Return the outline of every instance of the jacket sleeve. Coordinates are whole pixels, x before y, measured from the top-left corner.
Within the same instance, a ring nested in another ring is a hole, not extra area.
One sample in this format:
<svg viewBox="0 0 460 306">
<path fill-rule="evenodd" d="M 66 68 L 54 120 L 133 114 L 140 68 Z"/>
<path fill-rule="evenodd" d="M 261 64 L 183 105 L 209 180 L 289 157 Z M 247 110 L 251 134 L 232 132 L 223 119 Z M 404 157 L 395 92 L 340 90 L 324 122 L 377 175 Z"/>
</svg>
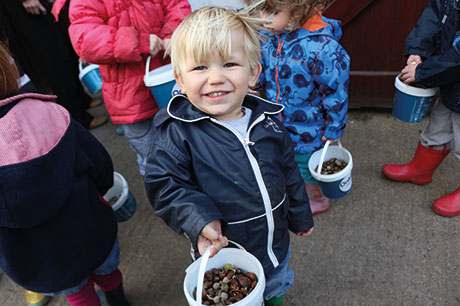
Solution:
<svg viewBox="0 0 460 306">
<path fill-rule="evenodd" d="M 421 85 L 432 88 L 456 83 L 460 81 L 460 55 L 453 45 L 449 50 L 441 55 L 428 57 L 425 61 L 418 65 L 416 69 L 415 82 Z"/>
<path fill-rule="evenodd" d="M 185 0 L 168 0 L 166 1 L 162 1 L 163 8 L 166 13 L 165 18 L 166 22 L 163 26 L 161 32 L 163 39 L 167 38 L 171 38 L 172 34 L 185 17 L 190 14 L 191 11 L 189 2 Z"/>
<path fill-rule="evenodd" d="M 142 54 L 149 54 L 149 34 L 139 32 L 135 27 L 131 26 L 121 27 L 117 28 L 111 25 L 105 24 L 104 16 L 108 17 L 108 13 L 102 1 L 70 1 L 69 17 L 71 24 L 69 28 L 69 33 L 72 44 L 77 54 L 82 58 L 94 64 L 110 64 L 119 63 L 138 62 L 142 60 Z"/>
<path fill-rule="evenodd" d="M 350 71 L 350 57 L 342 46 L 335 40 L 327 39 L 318 53 L 318 59 L 315 61 L 317 66 L 313 68 L 313 73 L 315 80 L 318 84 L 320 91 L 323 107 L 327 111 L 326 127 L 324 136 L 330 139 L 337 139 L 342 136 L 347 122 L 348 100 L 348 95 Z"/>
<path fill-rule="evenodd" d="M 431 0 L 423 12 L 413 29 L 408 36 L 406 40 L 406 56 L 413 55 L 418 55 L 424 58 L 431 56 L 434 52 L 434 40 L 436 35 L 438 31 L 439 22 L 439 18 L 441 1 L 437 0 Z"/>
<path fill-rule="evenodd" d="M 288 132 L 283 127 L 284 141 L 284 174 L 286 178 L 286 185 L 287 195 L 289 199 L 289 207 L 288 214 L 289 230 L 295 233 L 307 231 L 312 228 L 314 224 L 311 210 L 303 179 L 302 178 L 294 156 L 293 146 Z"/>
<path fill-rule="evenodd" d="M 113 170 L 114 172 L 112 161 L 110 156 L 102 144 L 86 129 L 80 124 L 74 121 L 73 121 L 76 131 L 78 145 L 83 152 L 80 156 L 79 164 L 83 163 L 90 166 L 80 167 L 76 167 L 77 169 L 81 169 L 87 172 L 90 177 L 96 185 L 97 188 L 100 195 L 104 195 L 113 185 Z"/>
<path fill-rule="evenodd" d="M 156 215 L 162 218 L 168 226 L 178 233 L 186 233 L 192 243 L 196 246 L 198 237 L 205 225 L 215 220 L 224 220 L 222 215 L 212 200 L 205 194 L 201 191 L 194 177 L 190 157 L 175 145 L 168 141 L 163 141 L 161 133 L 157 133 L 148 156 L 144 180 L 148 198 L 155 211 Z"/>
</svg>

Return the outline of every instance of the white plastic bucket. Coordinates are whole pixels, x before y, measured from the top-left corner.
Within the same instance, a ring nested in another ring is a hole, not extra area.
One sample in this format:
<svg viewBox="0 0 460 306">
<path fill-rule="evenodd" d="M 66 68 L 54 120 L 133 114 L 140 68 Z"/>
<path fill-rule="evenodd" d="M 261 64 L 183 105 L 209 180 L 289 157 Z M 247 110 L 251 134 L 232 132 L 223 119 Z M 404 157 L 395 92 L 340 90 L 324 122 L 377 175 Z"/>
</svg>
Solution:
<svg viewBox="0 0 460 306">
<path fill-rule="evenodd" d="M 123 222 L 129 219 L 134 213 L 136 209 L 136 202 L 134 197 L 131 192 L 130 193 L 128 184 L 124 177 L 119 173 L 114 171 L 114 182 L 113 186 L 109 189 L 103 197 L 105 201 L 109 202 L 111 198 L 118 196 L 118 198 L 115 203 L 112 204 L 112 209 L 114 210 L 115 216 L 118 222 Z"/>
<path fill-rule="evenodd" d="M 437 88 L 422 88 L 416 87 L 403 83 L 400 79 L 400 73 L 395 79 L 395 87 L 396 89 L 394 99 L 393 110 L 392 112 L 395 117 L 405 122 L 414 123 L 422 121 L 426 115 L 433 98 L 437 92 Z"/>
<path fill-rule="evenodd" d="M 264 306 L 263 294 L 265 289 L 265 278 L 262 266 L 256 257 L 244 250 L 238 243 L 231 242 L 240 247 L 240 249 L 232 248 L 225 248 L 221 250 L 213 257 L 209 258 L 210 251 L 212 246 L 208 247 L 204 255 L 190 265 L 186 270 L 186 275 L 184 281 L 183 287 L 186 298 L 190 306 L 201 306 L 201 296 L 198 292 L 202 292 L 203 281 L 205 272 L 208 270 L 215 268 L 221 268 L 228 264 L 233 264 L 234 267 L 239 268 L 246 272 L 250 272 L 255 273 L 258 279 L 258 283 L 251 293 L 239 302 L 231 304 L 235 306 Z M 193 293 L 196 287 L 197 288 L 197 300 L 193 299 Z"/>
<path fill-rule="evenodd" d="M 80 80 L 88 90 L 93 95 L 99 92 L 102 88 L 102 79 L 100 75 L 99 69 L 99 65 L 93 64 L 86 65 L 83 69 L 83 65 L 81 61 L 79 64 L 79 78 Z"/>
<path fill-rule="evenodd" d="M 144 78 L 144 82 L 145 86 L 149 87 L 156 101 L 159 108 L 166 107 L 173 96 L 181 93 L 181 92 L 174 78 L 173 70 L 171 64 L 166 65 L 155 69 L 151 71 L 149 71 L 151 57 L 149 56 L 146 63 L 146 69 Z"/>
<path fill-rule="evenodd" d="M 329 139 L 323 148 L 313 153 L 308 164 L 309 170 L 315 180 L 317 180 L 322 192 L 326 197 L 335 199 L 343 197 L 351 191 L 352 183 L 351 171 L 353 166 L 353 162 L 352 157 L 349 151 L 342 147 L 341 141 L 338 141 L 338 145 L 330 146 L 331 142 Z M 343 170 L 337 173 L 328 175 L 322 174 L 321 173 L 323 162 L 332 158 L 336 158 L 344 161 L 348 164 Z M 317 171 L 314 170 L 318 167 Z"/>
</svg>

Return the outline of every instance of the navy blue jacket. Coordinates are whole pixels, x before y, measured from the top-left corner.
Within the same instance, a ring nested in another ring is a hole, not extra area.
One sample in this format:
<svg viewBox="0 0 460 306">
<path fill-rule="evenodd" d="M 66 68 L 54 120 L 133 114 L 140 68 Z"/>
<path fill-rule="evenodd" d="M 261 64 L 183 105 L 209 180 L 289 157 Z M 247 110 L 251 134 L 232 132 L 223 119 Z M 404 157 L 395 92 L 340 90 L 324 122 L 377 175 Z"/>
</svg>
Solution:
<svg viewBox="0 0 460 306">
<path fill-rule="evenodd" d="M 307 231 L 314 226 L 305 186 L 294 158 L 294 153 L 289 134 L 277 119 L 278 114 L 282 111 L 283 107 L 248 94 L 243 105 L 253 111 L 247 134 L 244 138 L 228 125 L 207 115 L 196 108 L 183 96 L 175 96 L 170 102 L 168 108 L 163 109 L 154 117 L 155 135 L 147 163 L 145 181 L 148 196 L 156 213 L 174 230 L 179 233 L 185 233 L 196 247 L 197 238 L 205 225 L 215 220 L 223 220 L 223 234 L 231 240 L 238 242 L 249 252 L 256 256 L 262 264 L 266 274 L 271 272 L 287 255 L 290 240 L 288 231 L 297 232 Z"/>
<path fill-rule="evenodd" d="M 416 83 L 429 87 L 439 87 L 442 101 L 445 106 L 453 112 L 460 113 L 460 55 L 453 46 L 454 39 L 460 34 L 460 11 L 454 7 L 454 1 L 450 0 L 431 0 L 414 28 L 409 35 L 406 42 L 406 55 L 419 55 L 425 60 L 416 68 Z"/>
<path fill-rule="evenodd" d="M 104 148 L 89 131 L 70 118 L 68 111 L 55 103 L 47 101 L 49 96 L 30 94 L 25 94 L 0 101 L 0 267 L 10 278 L 21 286 L 32 291 L 49 293 L 59 291 L 77 285 L 101 265 L 111 251 L 117 235 L 117 225 L 112 208 L 100 201 L 99 194 L 104 194 L 113 185 L 113 167 L 110 157 Z M 40 130 L 50 122 L 55 126 L 51 131 Z"/>
</svg>

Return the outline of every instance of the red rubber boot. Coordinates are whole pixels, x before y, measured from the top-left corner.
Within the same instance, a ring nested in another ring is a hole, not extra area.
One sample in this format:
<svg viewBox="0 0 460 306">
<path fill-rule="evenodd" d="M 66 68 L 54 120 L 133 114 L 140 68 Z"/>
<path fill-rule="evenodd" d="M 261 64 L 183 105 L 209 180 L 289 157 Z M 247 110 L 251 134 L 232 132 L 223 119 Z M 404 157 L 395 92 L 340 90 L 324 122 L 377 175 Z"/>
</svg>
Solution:
<svg viewBox="0 0 460 306">
<path fill-rule="evenodd" d="M 433 203 L 432 207 L 435 212 L 440 215 L 450 217 L 460 215 L 460 188 L 457 189 L 457 190 L 449 194 L 438 199 Z"/>
<path fill-rule="evenodd" d="M 419 143 L 413 159 L 409 163 L 401 165 L 389 164 L 385 164 L 382 168 L 382 173 L 387 177 L 393 180 L 398 181 L 408 182 L 421 185 L 425 185 L 431 182 L 432 176 L 434 172 L 450 151 L 451 150 L 438 150 L 431 148 L 424 147 Z"/>
</svg>

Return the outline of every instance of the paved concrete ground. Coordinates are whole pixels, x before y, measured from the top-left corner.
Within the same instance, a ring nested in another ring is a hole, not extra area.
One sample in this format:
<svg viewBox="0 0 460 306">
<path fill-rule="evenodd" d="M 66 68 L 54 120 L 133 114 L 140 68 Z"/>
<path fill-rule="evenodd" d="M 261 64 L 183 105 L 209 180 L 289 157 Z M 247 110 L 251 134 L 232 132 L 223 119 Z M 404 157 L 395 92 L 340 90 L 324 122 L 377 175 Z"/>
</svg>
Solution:
<svg viewBox="0 0 460 306">
<path fill-rule="evenodd" d="M 349 114 L 349 122 L 342 143 L 352 153 L 354 161 L 352 192 L 340 200 L 333 200 L 330 211 L 315 217 L 315 232 L 308 238 L 292 236 L 292 259 L 290 265 L 295 272 L 295 286 L 288 291 L 284 305 L 288 306 L 371 305 L 460 305 L 459 267 L 460 239 L 459 231 L 460 217 L 446 218 L 435 215 L 431 209 L 431 203 L 437 198 L 458 188 L 460 180 L 460 162 L 451 154 L 434 174 L 433 181 L 427 187 L 389 181 L 381 175 L 380 169 L 383 164 L 389 162 L 407 162 L 412 156 L 418 141 L 418 136 L 426 121 L 415 124 L 404 123 L 394 118 L 389 111 L 365 110 L 352 110 Z M 138 172 L 135 156 L 124 137 L 116 135 L 114 125 L 108 124 L 95 130 L 94 134 L 106 147 L 113 158 L 116 171 L 122 173 L 128 181 L 138 204 L 137 212 L 131 219 L 119 225 L 119 236 L 121 247 L 121 269 L 124 273 L 126 293 L 133 306 L 187 306 L 182 287 L 186 267 L 191 263 L 188 253 L 189 244 L 186 239 L 172 231 L 156 216 L 146 198 L 142 179 Z M 0 305 L 25 305 L 22 289 L 9 280 L 6 275 L 0 273 Z M 50 302 L 49 306 L 68 305 L 63 297 L 56 297 Z M 91 111 L 97 114 L 106 112 L 102 106 Z"/>
</svg>

